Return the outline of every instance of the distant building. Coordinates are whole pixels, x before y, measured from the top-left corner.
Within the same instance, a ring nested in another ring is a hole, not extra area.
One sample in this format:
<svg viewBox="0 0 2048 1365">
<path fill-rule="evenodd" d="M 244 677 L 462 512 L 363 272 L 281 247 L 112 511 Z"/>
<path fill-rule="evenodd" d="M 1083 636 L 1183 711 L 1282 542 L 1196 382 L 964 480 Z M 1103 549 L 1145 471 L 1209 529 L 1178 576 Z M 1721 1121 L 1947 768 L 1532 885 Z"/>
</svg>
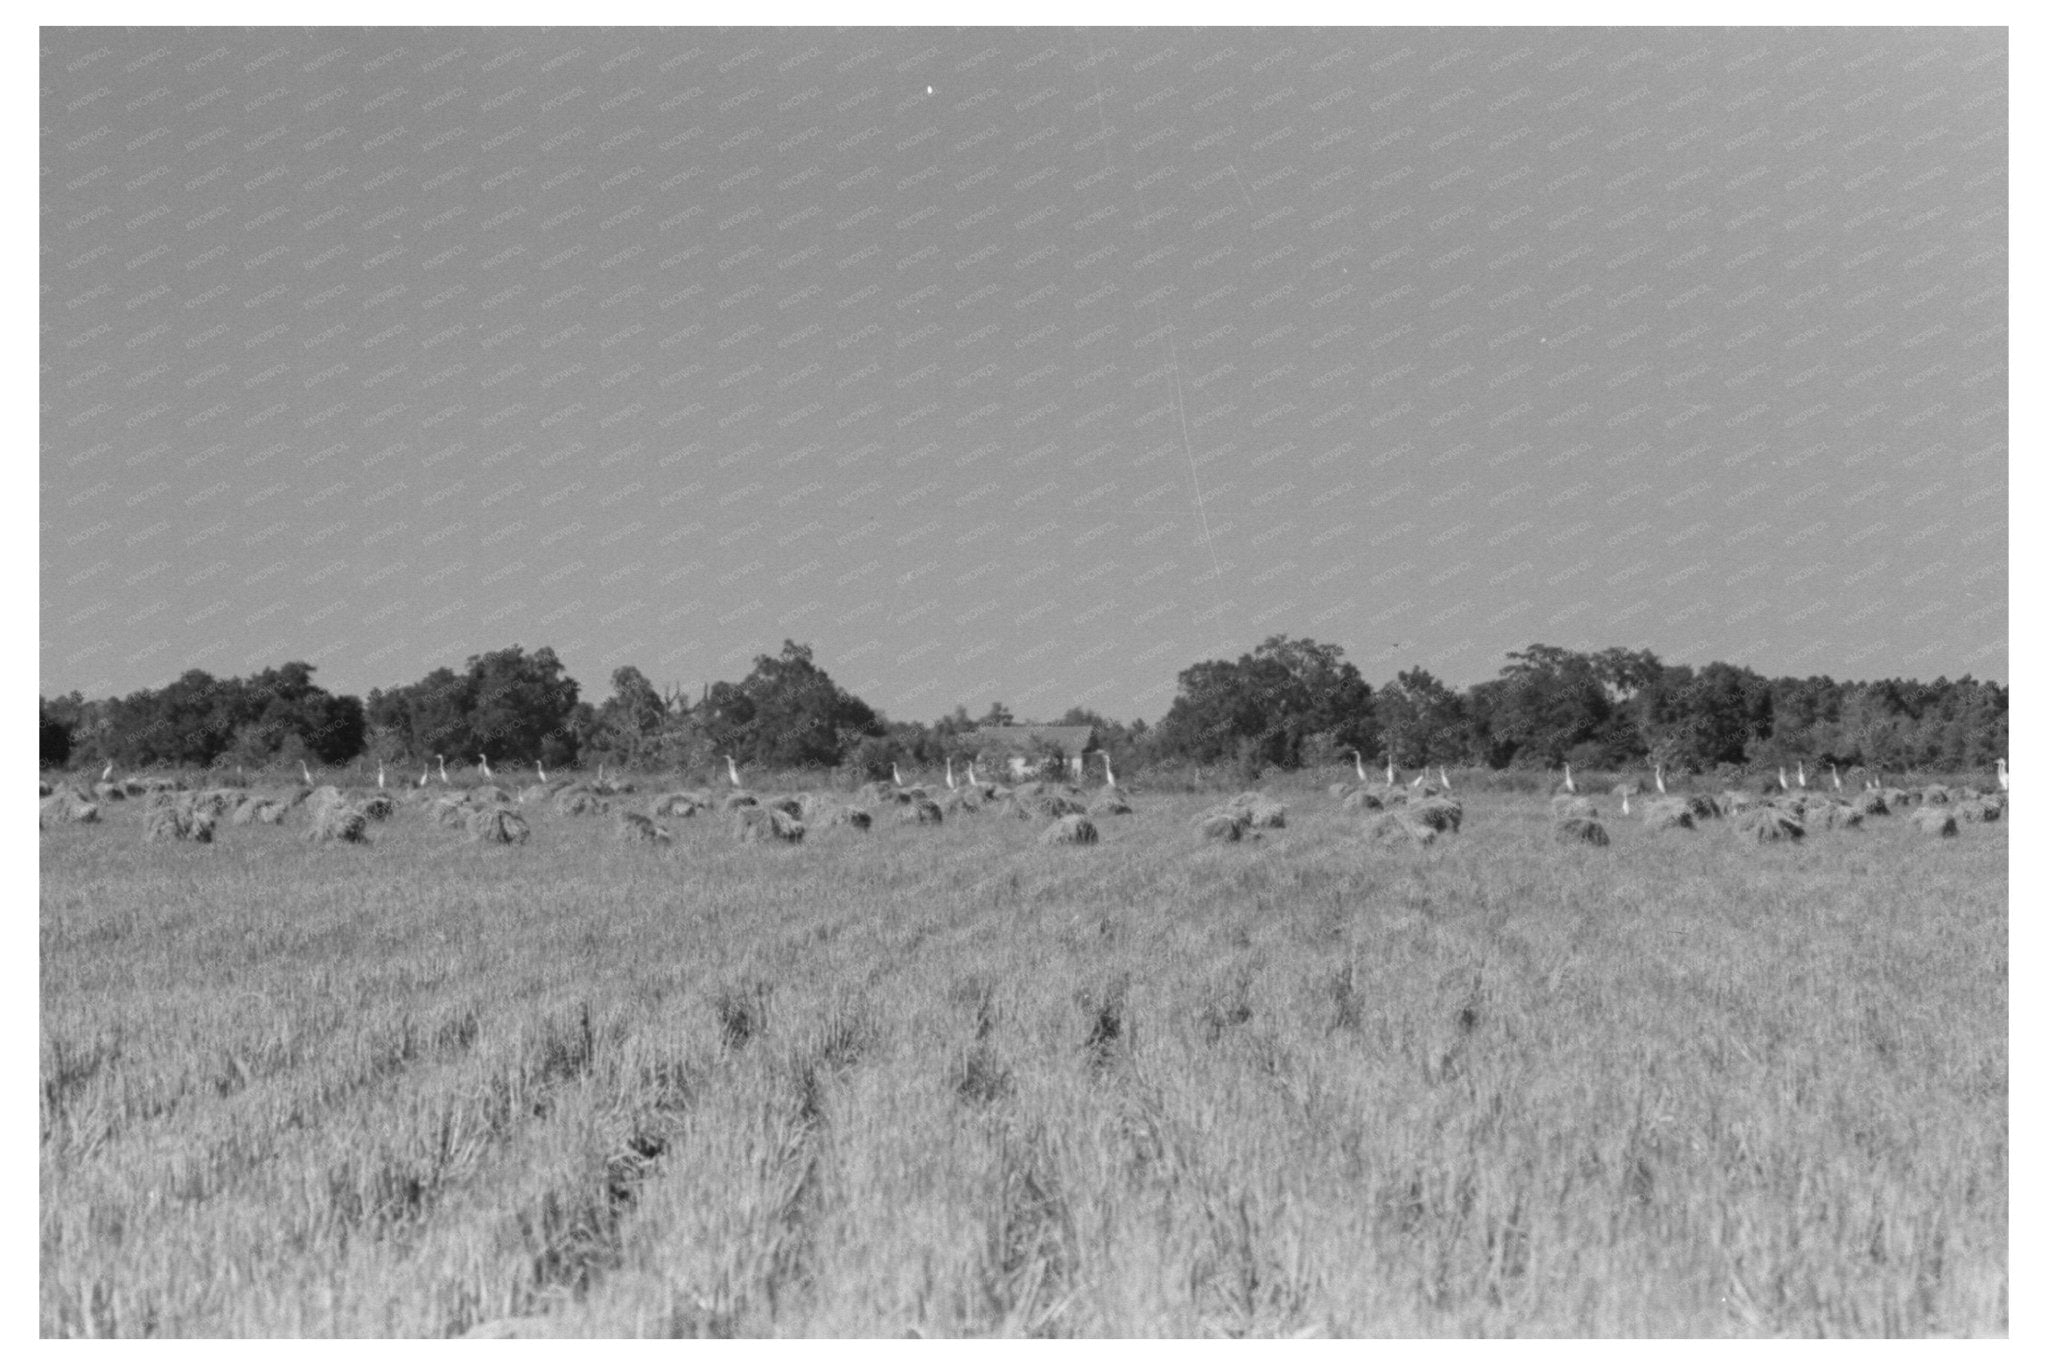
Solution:
<svg viewBox="0 0 2048 1365">
<path fill-rule="evenodd" d="M 980 761 L 1001 764 L 1012 780 L 1025 780 L 1033 776 L 1078 776 L 1086 754 L 1095 747 L 1093 726 L 1014 725 L 1006 726 L 985 726 L 957 737 L 961 744 L 974 746 Z"/>
</svg>

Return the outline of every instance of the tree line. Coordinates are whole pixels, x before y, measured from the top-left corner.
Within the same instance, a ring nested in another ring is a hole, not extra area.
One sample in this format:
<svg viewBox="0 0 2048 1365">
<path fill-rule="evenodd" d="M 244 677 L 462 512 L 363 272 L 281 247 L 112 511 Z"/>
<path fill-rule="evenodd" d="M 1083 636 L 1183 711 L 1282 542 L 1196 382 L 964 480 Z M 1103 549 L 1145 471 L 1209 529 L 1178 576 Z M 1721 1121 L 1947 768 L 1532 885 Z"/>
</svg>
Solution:
<svg viewBox="0 0 2048 1365">
<path fill-rule="evenodd" d="M 1840 682 L 1824 677 L 1770 679 L 1742 666 L 1666 664 L 1650 652 L 1611 648 L 1589 654 L 1537 643 L 1509 655 L 1498 677 L 1455 691 L 1418 666 L 1373 689 L 1338 646 L 1276 634 L 1242 657 L 1201 661 L 1181 672 L 1172 706 L 1158 724 L 1116 722 L 1080 706 L 1045 723 L 1088 727 L 1128 771 L 1170 764 L 1229 765 L 1247 775 L 1348 761 L 1354 751 L 1368 766 L 1621 769 L 1660 762 L 1676 773 L 1794 762 L 1896 770 L 1984 768 L 2007 751 L 2008 687 L 1972 680 Z M 745 679 L 707 685 L 694 701 L 673 687 L 663 692 L 630 664 L 613 671 L 611 695 L 593 706 L 550 648 L 507 647 L 363 699 L 326 692 L 303 661 L 228 680 L 193 669 L 165 687 L 92 702 L 73 694 L 40 701 L 43 766 L 112 762 L 121 768 L 339 766 L 362 760 L 402 766 L 448 761 L 706 770 L 728 753 L 743 765 L 774 769 L 846 769 L 881 777 L 893 762 L 921 768 L 973 756 L 980 728 L 1021 723 L 999 702 L 978 718 L 962 707 L 932 723 L 893 721 L 831 680 L 808 646 L 786 640 L 779 655 L 758 655 Z"/>
</svg>

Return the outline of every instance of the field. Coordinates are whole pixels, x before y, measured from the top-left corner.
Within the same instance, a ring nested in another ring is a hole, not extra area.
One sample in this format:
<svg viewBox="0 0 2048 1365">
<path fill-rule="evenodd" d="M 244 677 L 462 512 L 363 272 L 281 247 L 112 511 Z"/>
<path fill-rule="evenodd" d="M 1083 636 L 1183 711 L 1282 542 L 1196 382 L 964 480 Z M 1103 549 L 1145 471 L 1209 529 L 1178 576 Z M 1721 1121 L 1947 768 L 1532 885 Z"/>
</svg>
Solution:
<svg viewBox="0 0 2048 1365">
<path fill-rule="evenodd" d="M 1216 796 L 1138 793 L 1092 847 L 1043 847 L 1035 824 L 992 814 L 813 831 L 801 845 L 736 843 L 726 814 L 671 820 L 672 846 L 622 845 L 609 821 L 535 809 L 525 846 L 480 846 L 404 807 L 362 846 L 307 844 L 302 810 L 281 826 L 227 826 L 212 845 L 144 843 L 140 801 L 41 835 L 40 1329 L 45 1336 L 450 1335 L 2000 1335 L 2008 1331 L 2007 820 L 1931 840 L 1897 816 L 1775 847 L 1741 843 L 1723 821 L 1661 834 L 1610 814 L 1611 846 L 1559 845 L 1541 796 L 1462 790 L 1464 828 L 1427 848 L 1374 845 L 1320 788 L 1277 789 L 1288 823 L 1240 844 L 1205 843 L 1190 823 Z"/>
</svg>

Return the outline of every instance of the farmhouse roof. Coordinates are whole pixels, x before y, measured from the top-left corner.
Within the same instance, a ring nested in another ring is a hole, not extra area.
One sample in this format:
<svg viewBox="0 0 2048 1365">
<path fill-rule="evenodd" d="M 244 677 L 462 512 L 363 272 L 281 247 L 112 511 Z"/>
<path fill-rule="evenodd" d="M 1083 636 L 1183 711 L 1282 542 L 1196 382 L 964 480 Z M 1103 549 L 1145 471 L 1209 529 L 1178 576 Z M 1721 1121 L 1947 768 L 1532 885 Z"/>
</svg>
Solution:
<svg viewBox="0 0 2048 1365">
<path fill-rule="evenodd" d="M 1023 750 L 1040 741 L 1051 745 L 1067 756 L 1084 753 L 1092 747 L 1094 736 L 1093 726 L 1027 725 L 981 726 L 968 737 L 974 742 L 987 748 Z"/>
</svg>

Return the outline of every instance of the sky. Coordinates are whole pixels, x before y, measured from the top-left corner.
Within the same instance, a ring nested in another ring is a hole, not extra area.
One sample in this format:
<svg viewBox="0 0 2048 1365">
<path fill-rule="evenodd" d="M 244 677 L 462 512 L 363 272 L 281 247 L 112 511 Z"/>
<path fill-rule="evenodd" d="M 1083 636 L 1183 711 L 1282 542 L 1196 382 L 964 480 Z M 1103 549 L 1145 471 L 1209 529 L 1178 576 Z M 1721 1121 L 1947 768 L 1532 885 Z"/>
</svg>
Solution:
<svg viewBox="0 0 2048 1365">
<path fill-rule="evenodd" d="M 1374 685 L 1416 665 L 1463 687 L 1532 642 L 1744 664 L 1773 676 L 2008 678 L 2008 50 L 2003 29 L 1094 30 L 42 30 L 39 690 L 101 696 L 305 659 L 330 690 L 365 694 L 512 644 L 553 647 L 593 701 L 622 664 L 692 692 L 798 640 L 837 681 L 898 720 L 986 709 L 1159 718 L 1183 668 L 1284 634 L 1338 644 Z"/>
</svg>

